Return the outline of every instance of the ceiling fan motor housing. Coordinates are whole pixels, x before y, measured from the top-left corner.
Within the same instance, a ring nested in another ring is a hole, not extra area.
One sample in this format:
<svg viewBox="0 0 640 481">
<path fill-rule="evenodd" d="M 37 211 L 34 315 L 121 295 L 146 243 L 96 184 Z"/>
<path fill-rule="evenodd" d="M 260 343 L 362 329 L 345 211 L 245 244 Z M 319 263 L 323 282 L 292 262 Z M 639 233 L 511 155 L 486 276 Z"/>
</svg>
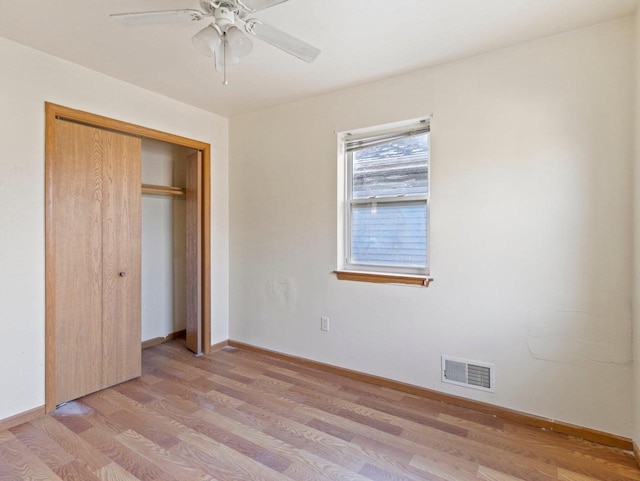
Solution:
<svg viewBox="0 0 640 481">
<path fill-rule="evenodd" d="M 242 2 L 238 2 L 237 0 L 199 0 L 200 6 L 203 12 L 210 14 L 214 14 L 215 11 L 220 8 L 225 8 L 232 11 L 237 12 L 243 9 L 247 9 Z"/>
<path fill-rule="evenodd" d="M 235 24 L 235 13 L 231 10 L 225 6 L 221 6 L 216 8 L 214 14 L 215 22 L 223 31 L 229 26 Z"/>
</svg>

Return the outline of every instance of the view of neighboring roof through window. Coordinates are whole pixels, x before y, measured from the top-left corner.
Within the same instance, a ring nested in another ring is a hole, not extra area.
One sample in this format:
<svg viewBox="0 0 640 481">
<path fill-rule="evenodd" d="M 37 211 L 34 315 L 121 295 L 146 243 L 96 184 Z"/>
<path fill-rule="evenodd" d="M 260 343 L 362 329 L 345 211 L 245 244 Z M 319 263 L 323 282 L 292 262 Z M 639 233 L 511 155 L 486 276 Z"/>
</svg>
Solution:
<svg viewBox="0 0 640 481">
<path fill-rule="evenodd" d="M 344 255 L 344 270 L 421 275 L 428 275 L 428 250 L 429 162 L 429 121 L 423 120 L 398 129 L 383 129 L 342 135 L 346 179 L 344 206 Z"/>
</svg>

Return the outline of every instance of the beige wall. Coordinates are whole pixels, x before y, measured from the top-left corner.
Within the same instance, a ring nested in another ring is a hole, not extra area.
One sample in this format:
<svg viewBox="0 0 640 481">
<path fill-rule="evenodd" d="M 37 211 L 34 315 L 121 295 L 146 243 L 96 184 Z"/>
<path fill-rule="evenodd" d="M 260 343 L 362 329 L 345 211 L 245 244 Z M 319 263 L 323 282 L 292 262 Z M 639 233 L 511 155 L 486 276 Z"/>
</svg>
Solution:
<svg viewBox="0 0 640 481">
<path fill-rule="evenodd" d="M 236 340 L 568 422 L 627 436 L 632 432 L 631 312 L 632 210 L 631 171 L 633 136 L 631 131 L 634 21 L 629 18 L 508 48 L 450 64 L 416 72 L 231 119 L 230 126 L 230 337 Z M 435 281 L 429 289 L 338 281 L 330 272 L 337 266 L 336 132 L 432 114 L 431 265 Z M 496 364 L 496 393 L 486 393 L 440 383 L 440 354 Z M 320 316 L 331 317 L 331 332 L 320 332 Z"/>
<path fill-rule="evenodd" d="M 44 102 L 48 101 L 207 142 L 212 145 L 212 303 L 212 343 L 228 338 L 228 121 L 224 118 L 161 96 L 20 45 L 0 38 L 0 191 L 0 330 L 0 419 L 44 405 Z"/>
</svg>

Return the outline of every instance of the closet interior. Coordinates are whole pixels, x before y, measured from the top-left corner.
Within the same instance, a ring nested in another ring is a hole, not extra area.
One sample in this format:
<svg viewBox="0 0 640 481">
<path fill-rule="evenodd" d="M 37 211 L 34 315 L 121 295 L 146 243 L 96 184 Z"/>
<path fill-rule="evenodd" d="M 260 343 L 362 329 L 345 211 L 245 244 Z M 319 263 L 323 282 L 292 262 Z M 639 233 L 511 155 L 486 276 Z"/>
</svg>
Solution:
<svg viewBox="0 0 640 481">
<path fill-rule="evenodd" d="M 187 324 L 187 170 L 190 159 L 197 158 L 198 150 L 157 140 L 142 138 L 141 171 L 142 193 L 142 226 L 141 259 L 142 268 L 141 287 L 141 339 L 145 348 L 171 338 L 184 337 Z"/>
</svg>

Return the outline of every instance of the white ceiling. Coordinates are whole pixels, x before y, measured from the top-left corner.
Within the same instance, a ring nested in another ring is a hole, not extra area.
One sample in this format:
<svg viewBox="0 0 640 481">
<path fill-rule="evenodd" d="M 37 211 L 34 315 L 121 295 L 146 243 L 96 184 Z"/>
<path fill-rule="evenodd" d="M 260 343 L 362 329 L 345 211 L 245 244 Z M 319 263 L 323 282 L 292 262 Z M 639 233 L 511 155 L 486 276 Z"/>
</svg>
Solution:
<svg viewBox="0 0 640 481">
<path fill-rule="evenodd" d="M 221 74 L 215 72 L 212 59 L 200 55 L 191 44 L 190 37 L 206 25 L 206 20 L 177 25 L 127 28 L 109 19 L 111 13 L 200 7 L 197 0 L 0 0 L 0 35 L 10 39 L 139 86 L 228 117 L 281 104 L 305 97 L 472 55 L 529 40 L 633 14 L 638 0 L 291 0 L 254 15 L 261 20 L 317 46 L 323 51 L 314 64 L 307 64 L 257 40 L 253 51 L 229 77 L 230 85 L 223 87 Z"/>
</svg>

